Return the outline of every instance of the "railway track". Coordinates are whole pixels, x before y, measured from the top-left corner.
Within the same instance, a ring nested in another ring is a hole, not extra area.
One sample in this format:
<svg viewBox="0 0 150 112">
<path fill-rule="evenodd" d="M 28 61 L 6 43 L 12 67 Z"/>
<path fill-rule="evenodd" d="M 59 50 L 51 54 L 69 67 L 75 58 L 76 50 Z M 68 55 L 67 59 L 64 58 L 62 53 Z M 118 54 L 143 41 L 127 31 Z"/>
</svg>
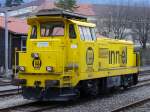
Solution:
<svg viewBox="0 0 150 112">
<path fill-rule="evenodd" d="M 18 105 L 13 106 L 0 109 L 0 112 L 12 112 L 10 111 L 16 112 L 14 111 L 19 112 L 40 112 L 46 110 L 52 109 L 57 107 L 61 105 L 57 102 L 57 104 L 46 102 L 41 102 L 43 103 L 36 101 L 34 102 L 24 104 Z"/>
<path fill-rule="evenodd" d="M 150 101 L 150 97 L 148 98 L 143 99 L 133 102 L 132 102 L 126 105 L 118 107 L 118 108 L 112 110 L 111 112 L 123 112 L 128 110 L 128 109 L 137 107 L 141 105 L 143 105 L 143 103 L 146 103 Z M 150 84 L 150 78 L 145 79 L 141 80 L 140 80 L 138 84 L 130 88 L 132 89 L 141 87 L 145 86 L 149 86 Z M 150 75 L 150 74 L 146 73 L 148 74 L 140 75 L 143 76 Z"/>
<path fill-rule="evenodd" d="M 4 81 L 0 80 L 0 86 L 4 86 L 11 85 L 11 81 Z"/>
<path fill-rule="evenodd" d="M 1 82 L 0 87 L 3 86 L 9 86 L 13 84 L 10 83 L 2 83 Z"/>
<path fill-rule="evenodd" d="M 57 104 L 55 105 L 54 105 L 43 107 L 36 109 L 28 111 L 29 112 L 39 112 L 52 109 L 56 108 L 60 106 L 61 105 Z"/>
<path fill-rule="evenodd" d="M 150 81 L 150 78 L 146 78 L 146 79 L 139 80 L 139 83 L 142 83 Z"/>
<path fill-rule="evenodd" d="M 21 111 L 26 112 L 41 112 L 41 111 L 53 109 L 59 107 L 63 105 L 58 104 L 58 101 L 57 104 L 50 104 L 42 105 L 42 106 L 40 105 L 44 103 L 43 102 L 39 104 L 39 102 L 32 102 L 30 103 L 20 105 L 12 106 L 13 107 L 8 107 L 0 109 L 0 112 L 9 112 L 13 111 L 14 112 L 16 111 L 23 112 Z M 125 109 L 136 106 L 137 105 L 139 105 L 146 101 L 150 101 L 150 97 L 149 99 L 145 99 L 135 102 L 133 102 L 127 105 L 128 106 L 123 106 L 116 109 L 112 110 L 112 112 L 118 112 L 124 109 Z M 0 91 L 0 97 L 14 95 L 20 94 L 21 92 L 19 89 L 20 93 L 18 93 L 18 89 L 10 89 L 12 90 Z M 135 89 L 143 86 L 149 86 L 150 84 L 150 78 L 148 79 L 140 80 L 138 85 L 131 87 L 131 89 Z M 9 86 L 9 83 L 8 84 Z"/>
<path fill-rule="evenodd" d="M 5 107 L 0 109 L 0 112 L 8 112 L 17 108 L 28 106 L 33 105 L 37 102 L 30 102 L 32 103 L 27 103 L 13 106 L 9 107 Z"/>
<path fill-rule="evenodd" d="M 145 80 L 139 81 L 139 83 L 137 85 L 130 87 L 132 89 L 141 87 L 145 86 L 149 86 L 150 84 L 150 79 Z"/>
<path fill-rule="evenodd" d="M 138 101 L 132 102 L 128 104 L 117 108 L 111 111 L 112 112 L 122 112 L 126 110 L 127 112 L 128 109 L 137 107 L 144 104 L 145 103 L 149 102 L 150 101 L 150 97 L 148 98 L 146 98 Z"/>
<path fill-rule="evenodd" d="M 139 76 L 143 76 L 150 75 L 150 70 L 146 70 L 148 71 L 140 71 Z"/>
<path fill-rule="evenodd" d="M 16 112 L 14 111 L 19 112 L 41 112 L 45 110 L 50 110 L 61 106 L 65 104 L 61 104 L 58 102 L 54 103 L 50 102 L 52 103 L 48 103 L 42 102 L 43 103 L 39 102 L 33 102 L 29 103 L 20 105 L 12 106 L 13 107 L 8 107 L 0 109 L 0 112 L 12 112 L 10 111 Z M 149 82 L 145 82 L 145 83 L 142 82 L 141 84 L 131 87 L 131 89 L 135 88 L 134 89 L 144 86 L 146 86 L 150 85 L 150 80 Z M 121 110 L 123 107 L 122 107 L 118 108 L 112 111 L 113 112 L 119 112 L 119 109 Z M 81 103 L 82 102 L 86 102 L 86 100 L 84 101 L 85 100 L 81 101 L 83 100 L 77 102 Z M 71 103 L 70 105 L 74 105 L 78 105 L 78 103 L 77 104 L 76 103 L 74 104 Z M 130 105 L 132 104 L 128 104 L 128 108 Z"/>
<path fill-rule="evenodd" d="M 11 81 L 4 81 L 0 80 L 0 97 L 4 97 L 7 96 L 5 97 L 13 95 L 17 95 L 21 93 L 21 91 L 20 87 L 13 86 L 11 83 Z"/>
<path fill-rule="evenodd" d="M 0 97 L 10 96 L 13 95 L 17 95 L 21 93 L 21 89 L 12 89 L 8 90 L 0 91 Z"/>
</svg>

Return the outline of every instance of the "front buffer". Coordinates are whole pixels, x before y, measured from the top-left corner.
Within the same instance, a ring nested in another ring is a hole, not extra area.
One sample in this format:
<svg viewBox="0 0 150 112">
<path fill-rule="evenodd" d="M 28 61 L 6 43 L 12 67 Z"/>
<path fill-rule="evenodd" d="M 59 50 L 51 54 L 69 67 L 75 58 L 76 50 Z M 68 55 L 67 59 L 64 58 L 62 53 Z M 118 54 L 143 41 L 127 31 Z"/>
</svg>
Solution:
<svg viewBox="0 0 150 112">
<path fill-rule="evenodd" d="M 41 87 L 38 85 L 41 85 L 41 81 L 34 81 L 34 86 L 27 86 L 28 81 L 27 83 L 26 79 L 14 79 L 13 81 L 13 85 L 20 86 L 22 86 L 22 94 L 25 99 L 33 100 L 48 101 L 65 101 L 77 99 L 79 96 L 79 90 L 74 87 L 54 87 L 51 85 L 57 84 L 55 80 L 55 82 L 53 81 L 45 81 L 45 87 Z"/>
</svg>

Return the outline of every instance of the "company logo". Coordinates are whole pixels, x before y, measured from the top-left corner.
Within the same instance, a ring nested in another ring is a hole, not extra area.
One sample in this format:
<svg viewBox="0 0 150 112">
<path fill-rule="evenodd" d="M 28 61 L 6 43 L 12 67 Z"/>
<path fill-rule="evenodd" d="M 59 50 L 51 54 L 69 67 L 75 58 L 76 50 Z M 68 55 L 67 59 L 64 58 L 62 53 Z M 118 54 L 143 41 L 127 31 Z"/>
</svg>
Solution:
<svg viewBox="0 0 150 112">
<path fill-rule="evenodd" d="M 86 52 L 86 64 L 89 65 L 93 65 L 94 61 L 94 52 L 92 48 L 90 47 L 89 47 Z"/>
<path fill-rule="evenodd" d="M 123 64 L 127 64 L 127 48 L 125 47 L 122 51 L 122 62 Z"/>
<path fill-rule="evenodd" d="M 36 69 L 40 69 L 41 67 L 41 60 L 39 59 L 34 59 L 32 63 L 33 67 Z"/>
</svg>

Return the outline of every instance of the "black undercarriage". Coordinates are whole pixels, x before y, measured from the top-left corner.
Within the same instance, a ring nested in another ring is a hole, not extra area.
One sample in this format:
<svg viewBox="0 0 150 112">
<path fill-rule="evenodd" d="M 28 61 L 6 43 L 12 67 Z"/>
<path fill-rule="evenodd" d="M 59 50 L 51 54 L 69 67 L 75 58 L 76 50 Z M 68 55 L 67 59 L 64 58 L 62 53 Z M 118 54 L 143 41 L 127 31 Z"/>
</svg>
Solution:
<svg viewBox="0 0 150 112">
<path fill-rule="evenodd" d="M 51 87 L 43 89 L 44 88 L 38 87 L 22 87 L 23 93 L 23 97 L 26 99 L 34 100 L 49 101 L 66 101 L 76 99 L 81 95 L 79 94 L 86 96 L 94 96 L 94 97 L 101 93 L 104 93 L 107 89 L 115 87 L 122 87 L 127 88 L 133 85 L 137 84 L 138 80 L 138 74 L 133 74 L 135 75 L 128 75 L 120 76 L 105 78 L 91 80 L 81 81 L 78 85 L 78 87 L 74 88 L 69 87 L 63 88 L 55 88 Z"/>
<path fill-rule="evenodd" d="M 78 91 L 75 90 L 77 89 L 69 88 L 61 88 L 63 89 L 55 88 L 47 88 L 43 90 L 42 88 L 38 87 L 35 88 L 31 87 L 24 87 L 22 88 L 23 92 L 23 97 L 26 99 L 34 100 L 37 99 L 35 100 L 48 101 L 66 101 L 74 99 L 78 97 L 79 95 L 78 96 Z"/>
</svg>

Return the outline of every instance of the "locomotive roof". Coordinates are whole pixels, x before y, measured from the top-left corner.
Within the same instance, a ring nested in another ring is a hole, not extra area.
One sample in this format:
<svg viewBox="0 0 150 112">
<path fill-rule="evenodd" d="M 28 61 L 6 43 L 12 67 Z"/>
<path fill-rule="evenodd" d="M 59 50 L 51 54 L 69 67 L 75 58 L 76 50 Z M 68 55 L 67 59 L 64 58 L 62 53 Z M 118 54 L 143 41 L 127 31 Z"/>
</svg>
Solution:
<svg viewBox="0 0 150 112">
<path fill-rule="evenodd" d="M 85 22 L 73 20 L 69 19 L 69 21 L 78 25 L 91 27 L 95 27 L 97 26 L 93 23 Z"/>
<path fill-rule="evenodd" d="M 87 17 L 84 16 L 80 14 L 65 10 L 59 9 L 43 9 L 45 10 L 41 10 L 34 15 L 39 16 L 59 16 L 69 19 L 76 19 L 87 20 Z"/>
</svg>

